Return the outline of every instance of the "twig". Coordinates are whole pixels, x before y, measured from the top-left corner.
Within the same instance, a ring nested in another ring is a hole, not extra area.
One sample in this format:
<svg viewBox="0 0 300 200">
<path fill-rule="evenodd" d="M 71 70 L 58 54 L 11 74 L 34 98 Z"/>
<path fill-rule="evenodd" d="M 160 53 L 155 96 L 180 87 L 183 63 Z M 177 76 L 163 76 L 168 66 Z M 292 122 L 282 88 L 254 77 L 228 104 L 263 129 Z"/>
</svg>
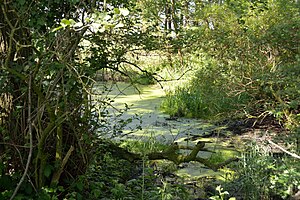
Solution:
<svg viewBox="0 0 300 200">
<path fill-rule="evenodd" d="M 268 142 L 277 148 L 281 150 L 286 153 L 295 158 L 300 159 L 300 156 L 299 156 L 296 154 L 289 151 L 288 151 L 282 147 L 278 145 L 270 140 L 267 140 Z"/>
<path fill-rule="evenodd" d="M 148 71 L 143 69 L 136 64 L 128 61 L 126 60 L 121 60 L 116 64 L 125 63 L 131 65 L 135 67 L 142 72 L 148 75 L 154 79 L 160 86 L 162 88 L 163 88 L 162 84 L 160 82 L 155 76 L 157 76 L 161 78 L 162 78 L 161 76 L 155 73 L 153 73 L 153 74 Z"/>
<path fill-rule="evenodd" d="M 31 161 L 33 146 L 32 129 L 31 109 L 31 74 L 29 75 L 28 90 L 28 131 L 30 142 L 30 147 L 27 161 L 26 165 L 25 170 L 22 176 L 13 193 L 10 199 L 10 200 L 14 199 L 17 194 L 18 191 L 24 180 L 27 175 L 28 169 L 29 171 L 29 166 Z"/>
<path fill-rule="evenodd" d="M 31 147 L 20 146 L 22 145 L 17 145 L 9 143 L 0 143 L 0 144 L 9 145 L 13 146 L 19 155 L 21 164 L 24 170 L 25 170 L 25 169 L 22 156 L 20 150 L 16 147 L 29 148 Z M 37 192 L 37 191 L 34 185 L 31 180 L 29 175 L 27 173 L 27 177 L 30 183 L 36 192 Z"/>
<path fill-rule="evenodd" d="M 0 142 L 1 145 L 9 145 L 15 147 L 17 150 L 17 147 L 24 148 L 31 148 L 27 146 L 18 145 L 11 143 L 4 142 Z"/>
</svg>

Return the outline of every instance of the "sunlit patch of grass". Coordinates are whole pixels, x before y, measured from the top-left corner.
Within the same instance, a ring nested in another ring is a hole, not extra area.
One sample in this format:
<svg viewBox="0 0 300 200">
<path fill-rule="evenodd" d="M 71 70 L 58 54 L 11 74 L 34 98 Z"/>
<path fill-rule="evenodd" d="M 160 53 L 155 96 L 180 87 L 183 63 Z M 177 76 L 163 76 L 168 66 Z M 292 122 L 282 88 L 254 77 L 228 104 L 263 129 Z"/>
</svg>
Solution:
<svg viewBox="0 0 300 200">
<path fill-rule="evenodd" d="M 178 87 L 173 91 L 167 92 L 166 97 L 162 102 L 161 109 L 172 116 L 193 118 L 210 119 L 217 119 L 221 117 L 228 112 L 235 110 L 235 106 L 237 99 L 233 97 L 228 97 L 220 88 L 214 91 L 213 89 L 210 91 L 205 91 L 200 88 L 199 89 L 191 88 L 191 85 L 186 87 Z"/>
<path fill-rule="evenodd" d="M 233 181 L 235 177 L 235 171 L 233 169 L 226 167 L 224 167 L 218 170 L 221 172 L 220 175 L 217 176 L 217 179 L 221 181 Z"/>
<path fill-rule="evenodd" d="M 222 163 L 223 162 L 231 158 L 235 157 L 237 153 L 236 151 L 220 149 L 221 150 L 217 150 L 216 153 L 213 153 L 210 158 L 210 162 L 214 164 Z"/>
<path fill-rule="evenodd" d="M 159 142 L 154 138 L 151 138 L 151 137 L 147 140 L 125 140 L 120 146 L 129 150 L 135 153 L 139 153 L 143 155 L 150 154 L 148 153 L 154 152 L 158 152 L 166 149 L 167 147 L 168 146 Z"/>
</svg>

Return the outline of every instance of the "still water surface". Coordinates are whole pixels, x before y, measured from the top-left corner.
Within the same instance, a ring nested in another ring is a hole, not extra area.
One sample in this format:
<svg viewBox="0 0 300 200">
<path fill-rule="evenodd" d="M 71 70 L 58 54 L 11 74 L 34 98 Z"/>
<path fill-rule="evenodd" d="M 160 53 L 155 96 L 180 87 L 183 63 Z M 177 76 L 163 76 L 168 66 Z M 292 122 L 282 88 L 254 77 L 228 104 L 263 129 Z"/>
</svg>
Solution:
<svg viewBox="0 0 300 200">
<path fill-rule="evenodd" d="M 138 119 L 133 119 L 132 122 L 125 126 L 119 136 L 126 135 L 126 139 L 146 140 L 150 138 L 155 139 L 162 143 L 169 144 L 177 142 L 181 145 L 193 146 L 200 140 L 207 140 L 211 142 L 207 144 L 207 148 L 213 151 L 228 155 L 236 155 L 237 152 L 232 147 L 228 147 L 228 143 L 226 141 L 215 138 L 201 138 L 201 136 L 214 131 L 217 133 L 230 134 L 224 127 L 218 127 L 204 120 L 180 118 L 170 120 L 168 115 L 163 113 L 160 109 L 160 105 L 165 95 L 166 90 L 167 90 L 171 87 L 165 84 L 162 88 L 159 84 L 147 86 L 142 85 L 136 86 L 131 86 L 130 84 L 121 82 L 116 83 L 106 82 L 96 86 L 100 90 L 104 90 L 103 87 L 110 88 L 110 91 L 105 94 L 108 98 L 113 99 L 112 105 L 118 109 L 124 109 L 126 104 L 130 108 L 120 117 L 125 120 L 138 117 Z M 214 172 L 204 167 L 198 163 L 189 163 L 186 167 L 178 171 L 179 175 L 196 177 L 195 176 L 219 175 L 219 172 Z M 205 158 L 209 158 L 212 154 L 208 152 L 199 152 L 198 156 Z M 185 138 L 196 135 L 200 135 L 198 139 L 194 141 L 184 141 Z M 110 109 L 110 114 L 114 113 L 119 114 L 114 109 Z M 138 125 L 143 129 L 141 130 L 137 130 Z"/>
</svg>

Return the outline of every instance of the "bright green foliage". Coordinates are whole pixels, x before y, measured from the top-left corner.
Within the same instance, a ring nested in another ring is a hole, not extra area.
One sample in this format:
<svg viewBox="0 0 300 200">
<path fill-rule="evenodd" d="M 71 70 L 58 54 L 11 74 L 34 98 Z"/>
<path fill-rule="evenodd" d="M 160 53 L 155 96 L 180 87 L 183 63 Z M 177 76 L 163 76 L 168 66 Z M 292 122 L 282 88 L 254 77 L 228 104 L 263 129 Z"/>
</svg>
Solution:
<svg viewBox="0 0 300 200">
<path fill-rule="evenodd" d="M 228 195 L 230 194 L 226 191 L 223 191 L 223 187 L 222 189 L 221 185 L 220 185 L 216 187 L 216 190 L 219 194 L 215 196 L 210 197 L 210 199 L 215 200 L 223 200 L 228 198 L 224 198 Z M 236 200 L 236 198 L 234 197 L 230 197 L 229 200 Z"/>
<path fill-rule="evenodd" d="M 70 192 L 67 193 L 66 198 L 83 199 L 100 199 L 98 198 L 117 199 L 131 200 L 138 199 L 149 199 L 153 200 L 168 199 L 190 199 L 189 195 L 184 187 L 180 183 L 172 184 L 165 182 L 160 183 L 160 181 L 164 181 L 164 177 L 158 177 L 158 175 L 154 175 L 154 171 L 146 158 L 136 165 L 132 165 L 129 161 L 123 159 L 112 153 L 107 151 L 108 146 L 102 143 L 94 154 L 94 159 L 89 168 L 84 175 L 79 177 L 76 181 L 71 184 Z M 128 146 L 129 149 L 137 150 L 138 146 L 131 145 L 133 146 Z M 142 147 L 140 147 L 139 151 L 143 151 Z M 149 151 L 151 148 L 145 147 Z"/>
<path fill-rule="evenodd" d="M 186 193 L 180 185 L 174 187 L 166 182 L 155 188 L 151 169 L 145 168 L 145 159 L 142 168 L 150 171 L 135 179 L 129 176 L 133 165 L 107 150 L 108 141 L 98 141 L 99 137 L 111 133 L 115 134 L 128 123 L 122 119 L 116 119 L 119 123 L 115 127 L 111 126 L 110 115 L 107 109 L 112 100 L 103 98 L 96 102 L 91 98 L 95 76 L 100 70 L 106 77 L 110 71 L 113 77 L 115 73 L 127 76 L 127 80 L 146 84 L 154 82 L 156 72 L 162 70 L 181 73 L 188 69 L 193 68 L 192 76 L 185 85 L 169 93 L 162 107 L 171 115 L 214 119 L 227 116 L 261 116 L 272 115 L 288 128 L 294 131 L 300 149 L 299 127 L 300 77 L 300 58 L 299 54 L 300 30 L 299 6 L 293 0 L 235 1 L 221 1 L 149 0 L 143 1 L 109 0 L 99 1 L 61 0 L 47 1 L 3 0 L 0 4 L 0 126 L 0 148 L 2 165 L 0 165 L 0 198 L 6 199 L 11 197 L 20 179 L 23 181 L 15 197 L 19 199 L 60 199 L 64 197 L 71 199 L 97 199 L 103 197 L 111 199 L 186 199 Z M 269 194 L 271 188 L 278 194 L 285 198 L 291 184 L 299 174 L 296 167 L 289 168 L 277 163 L 268 156 L 256 154 L 245 158 L 246 165 L 240 173 L 241 181 L 247 188 L 254 185 L 257 190 L 248 195 L 255 197 Z M 140 55 L 155 52 L 164 57 L 158 66 L 147 64 L 149 71 L 142 69 L 134 58 Z M 149 147 L 159 151 L 161 146 L 150 142 L 149 144 L 135 143 L 138 151 L 142 144 L 145 152 Z M 252 178 L 264 177 L 261 182 L 253 182 Z M 258 156 L 263 156 L 266 160 L 260 160 Z M 294 166 L 293 161 L 289 160 L 290 166 Z M 220 188 L 220 195 L 224 195 Z"/>
<path fill-rule="evenodd" d="M 236 197 L 240 197 L 244 199 L 272 199 L 282 197 L 280 198 L 286 199 L 295 193 L 299 188 L 297 188 L 299 184 L 300 177 L 299 164 L 298 166 L 299 161 L 293 158 L 289 157 L 275 158 L 268 150 L 258 146 L 254 144 L 249 151 L 242 156 L 241 160 L 238 165 L 234 168 L 236 171 L 235 178 L 232 182 L 228 183 L 227 187 L 231 192 L 236 194 Z"/>
<path fill-rule="evenodd" d="M 178 113 L 191 117 L 215 118 L 215 116 L 226 116 L 237 111 L 251 115 L 257 116 L 263 113 L 273 115 L 290 127 L 295 127 L 299 123 L 298 119 L 299 93 L 299 44 L 300 38 L 299 31 L 300 21 L 298 9 L 293 1 L 270 1 L 259 2 L 238 2 L 230 1 L 221 5 L 214 4 L 209 6 L 205 6 L 197 13 L 196 18 L 202 25 L 186 29 L 192 36 L 189 41 L 188 51 L 193 50 L 199 54 L 197 71 L 194 78 L 184 87 L 169 93 L 167 98 L 163 105 L 164 109 L 172 115 Z"/>
<path fill-rule="evenodd" d="M 230 88 L 230 84 L 232 80 L 232 76 L 229 75 L 218 63 L 211 59 L 203 59 L 203 61 L 197 63 L 201 66 L 197 71 L 192 79 L 183 87 L 178 87 L 178 89 L 173 92 L 168 93 L 167 96 L 162 105 L 162 108 L 172 115 L 192 117 L 208 119 L 217 119 L 224 116 L 229 114 L 233 110 L 238 108 L 238 107 L 242 108 L 249 97 L 245 94 L 242 93 L 235 96 L 234 95 L 230 97 L 228 93 Z"/>
</svg>

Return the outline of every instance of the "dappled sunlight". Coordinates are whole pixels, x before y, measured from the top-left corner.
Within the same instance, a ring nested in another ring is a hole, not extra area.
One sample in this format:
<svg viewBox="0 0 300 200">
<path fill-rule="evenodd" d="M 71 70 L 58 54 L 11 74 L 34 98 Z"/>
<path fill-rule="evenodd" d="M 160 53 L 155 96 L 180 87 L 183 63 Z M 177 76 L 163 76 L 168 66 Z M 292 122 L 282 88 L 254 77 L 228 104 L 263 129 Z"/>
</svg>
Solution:
<svg viewBox="0 0 300 200">
<path fill-rule="evenodd" d="M 112 88 L 105 96 L 115 100 L 111 104 L 117 108 L 122 109 L 125 103 L 130 107 L 120 118 L 125 120 L 132 117 L 137 116 L 137 119 L 134 119 L 122 129 L 122 133 L 114 139 L 118 140 L 119 136 L 124 142 L 128 139 L 132 141 L 143 141 L 146 143 L 153 140 L 159 143 L 167 145 L 173 144 L 175 142 L 181 146 L 185 146 L 192 148 L 200 141 L 206 142 L 205 151 L 199 151 L 198 156 L 204 159 L 213 159 L 217 163 L 219 158 L 220 162 L 236 156 L 237 152 L 229 140 L 224 140 L 218 139 L 218 135 L 230 135 L 231 133 L 223 126 L 217 126 L 207 121 L 198 119 L 176 118 L 171 118 L 167 115 L 161 112 L 159 108 L 162 100 L 164 97 L 164 90 L 157 85 L 144 86 L 132 86 L 128 83 L 119 83 L 114 86 L 107 82 L 109 88 Z M 216 172 L 203 166 L 201 163 L 195 163 L 191 164 L 186 164 L 185 167 L 177 171 L 178 176 L 187 176 L 195 178 L 222 175 L 222 172 Z M 181 148 L 180 153 L 183 155 L 188 155 L 191 150 L 182 150 Z M 211 134 L 212 132 L 215 137 L 205 137 Z M 213 151 L 217 153 L 218 157 L 214 156 Z M 137 129 L 140 125 L 141 129 Z"/>
<path fill-rule="evenodd" d="M 207 168 L 203 165 L 199 163 L 195 162 L 190 162 L 184 167 L 186 168 L 179 169 L 176 173 L 178 176 L 187 178 L 192 179 L 196 179 L 204 177 L 213 177 L 217 176 L 221 174 L 221 172 L 217 171 L 217 172 Z"/>
<path fill-rule="evenodd" d="M 299 167 L 300 141 L 300 78 L 299 33 L 300 21 L 299 0 L 222 0 L 197 1 L 193 0 L 165 0 L 101 1 L 63 0 L 47 1 L 3 0 L 0 4 L 0 150 L 1 154 L 0 175 L 0 199 L 142 199 L 182 200 L 197 199 L 229 199 L 233 195 L 238 199 L 300 199 L 300 171 Z"/>
</svg>

